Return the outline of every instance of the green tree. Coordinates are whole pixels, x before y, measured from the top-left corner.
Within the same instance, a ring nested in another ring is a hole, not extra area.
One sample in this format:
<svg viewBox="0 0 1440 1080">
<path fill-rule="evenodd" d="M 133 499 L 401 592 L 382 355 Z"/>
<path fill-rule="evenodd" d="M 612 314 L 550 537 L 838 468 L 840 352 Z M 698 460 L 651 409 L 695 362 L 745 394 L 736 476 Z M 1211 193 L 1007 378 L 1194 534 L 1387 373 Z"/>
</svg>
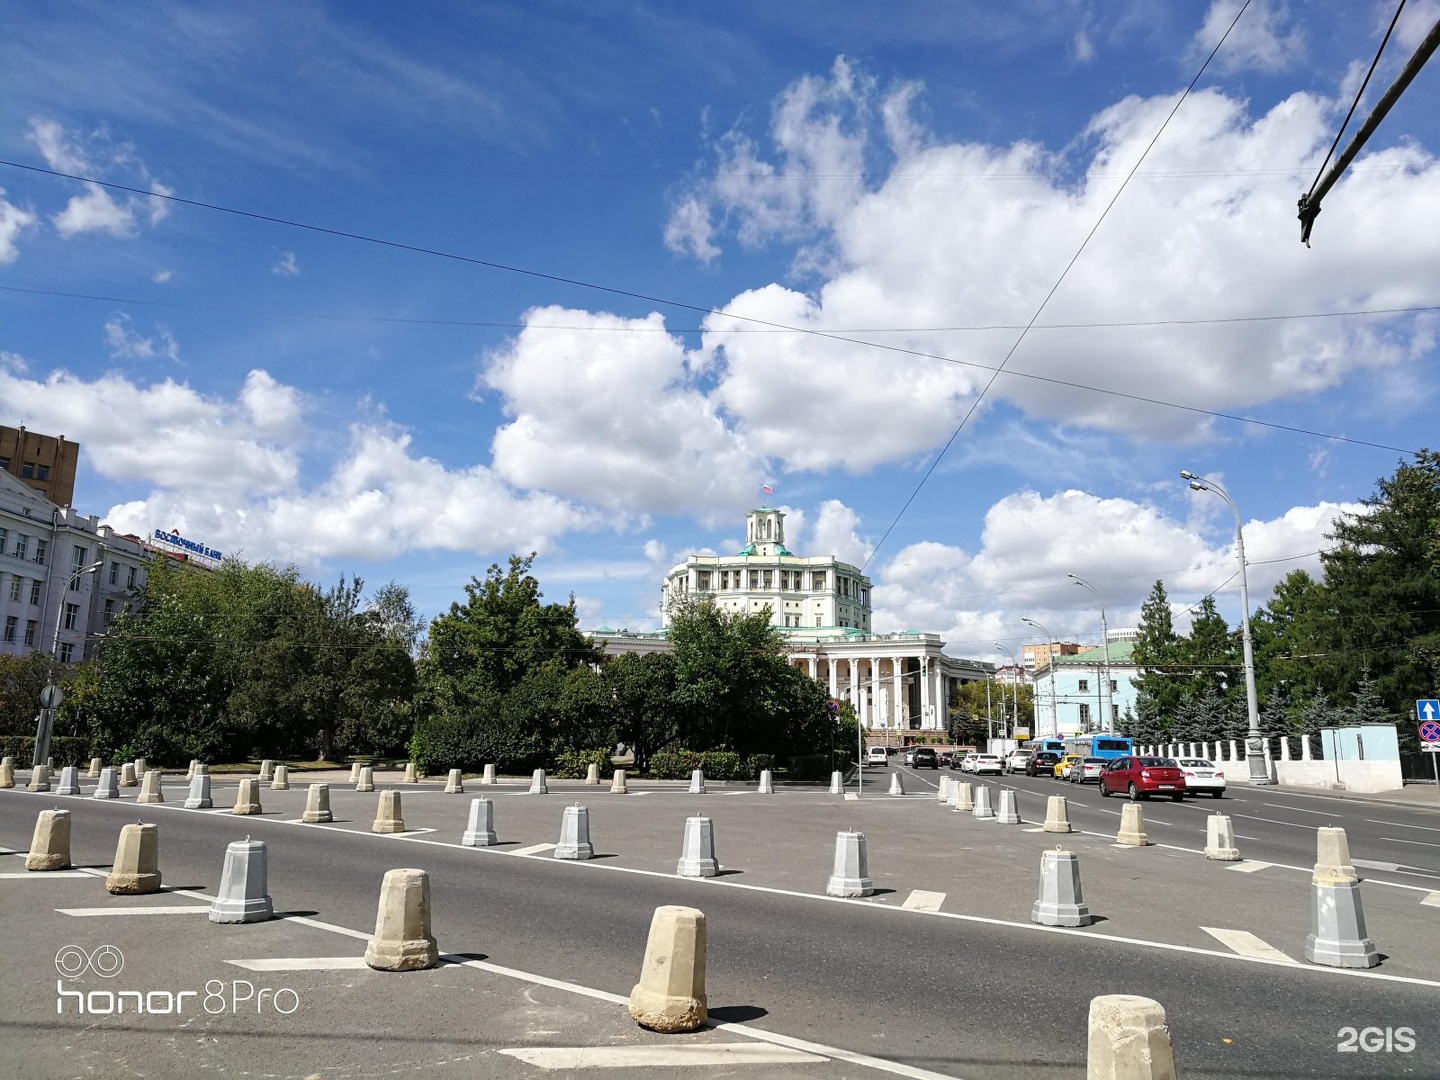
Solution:
<svg viewBox="0 0 1440 1080">
<path fill-rule="evenodd" d="M 1141 725 L 1156 736 L 1152 741 L 1158 741 L 1170 727 L 1188 688 L 1188 673 L 1182 661 L 1180 640 L 1174 629 L 1171 607 L 1163 581 L 1157 579 L 1142 607 L 1140 621 L 1132 655 L 1139 672 L 1134 681 L 1137 695 L 1136 712 Z"/>
<path fill-rule="evenodd" d="M 676 681 L 676 660 L 672 653 L 623 654 L 605 661 L 599 677 L 611 696 L 612 731 L 616 741 L 624 743 L 634 754 L 636 771 L 646 771 L 652 754 L 679 742 L 683 734 L 675 701 Z"/>
</svg>

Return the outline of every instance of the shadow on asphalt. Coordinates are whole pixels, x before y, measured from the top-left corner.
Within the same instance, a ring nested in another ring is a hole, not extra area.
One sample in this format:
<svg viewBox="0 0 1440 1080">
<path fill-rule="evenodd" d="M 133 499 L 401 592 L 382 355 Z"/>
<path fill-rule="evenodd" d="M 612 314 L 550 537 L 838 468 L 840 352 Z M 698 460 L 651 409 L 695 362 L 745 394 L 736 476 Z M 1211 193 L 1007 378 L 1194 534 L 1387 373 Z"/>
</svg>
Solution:
<svg viewBox="0 0 1440 1080">
<path fill-rule="evenodd" d="M 713 1008 L 708 1009 L 708 1015 L 711 1020 L 729 1023 L 742 1023 L 758 1019 L 768 1015 L 768 1011 L 758 1006 L 742 1005 Z"/>
</svg>

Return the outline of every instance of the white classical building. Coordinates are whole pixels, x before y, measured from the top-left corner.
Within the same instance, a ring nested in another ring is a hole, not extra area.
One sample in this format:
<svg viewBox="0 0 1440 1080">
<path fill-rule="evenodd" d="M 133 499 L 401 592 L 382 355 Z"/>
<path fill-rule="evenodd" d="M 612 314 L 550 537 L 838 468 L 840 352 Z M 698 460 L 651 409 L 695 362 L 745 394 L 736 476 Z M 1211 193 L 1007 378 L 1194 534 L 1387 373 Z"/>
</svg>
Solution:
<svg viewBox="0 0 1440 1080">
<path fill-rule="evenodd" d="M 786 636 L 793 663 L 826 686 L 834 699 L 852 702 L 862 725 L 873 732 L 946 730 L 951 690 L 956 683 L 986 679 L 993 673 L 990 665 L 945 655 L 941 636 L 913 630 L 879 635 L 872 633 L 871 581 L 856 567 L 831 556 L 797 557 L 784 546 L 784 512 L 762 506 L 747 514 L 747 545 L 734 556 L 691 556 L 668 571 L 662 589 L 662 630 L 635 633 L 603 627 L 590 634 L 609 653 L 661 651 L 670 647 L 665 631 L 673 602 L 701 594 L 711 595 L 722 610 L 754 614 L 769 609 L 771 623 Z"/>
</svg>

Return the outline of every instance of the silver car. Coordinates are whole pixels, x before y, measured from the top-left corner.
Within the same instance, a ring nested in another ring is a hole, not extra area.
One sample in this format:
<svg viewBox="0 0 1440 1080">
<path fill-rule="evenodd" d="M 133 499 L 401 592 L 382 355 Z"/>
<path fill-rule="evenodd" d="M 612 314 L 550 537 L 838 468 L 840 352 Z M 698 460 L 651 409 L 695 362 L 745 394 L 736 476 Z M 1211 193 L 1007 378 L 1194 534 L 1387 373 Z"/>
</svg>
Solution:
<svg viewBox="0 0 1440 1080">
<path fill-rule="evenodd" d="M 1004 757 L 1004 766 L 1005 772 L 1010 773 L 1024 772 L 1032 752 L 1028 750 L 1015 749 Z"/>
</svg>

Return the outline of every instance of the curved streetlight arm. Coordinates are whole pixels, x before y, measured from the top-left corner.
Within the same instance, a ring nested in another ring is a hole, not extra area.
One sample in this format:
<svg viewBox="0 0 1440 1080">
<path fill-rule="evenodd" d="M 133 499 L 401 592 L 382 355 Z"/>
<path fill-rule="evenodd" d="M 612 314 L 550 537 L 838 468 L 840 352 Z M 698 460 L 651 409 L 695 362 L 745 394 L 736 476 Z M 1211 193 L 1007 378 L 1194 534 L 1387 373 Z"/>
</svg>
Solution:
<svg viewBox="0 0 1440 1080">
<path fill-rule="evenodd" d="M 1052 715 L 1055 727 L 1055 733 L 1058 737 L 1058 687 L 1056 671 L 1054 665 L 1054 640 L 1047 628 L 1031 617 L 1021 617 L 1021 621 L 1039 630 L 1045 635 L 1047 642 L 1047 666 L 1051 687 L 1052 709 Z M 1038 738 L 1038 717 L 1032 735 Z"/>
<path fill-rule="evenodd" d="M 1105 708 L 1104 693 L 1108 692 L 1110 679 L 1108 628 L 1108 622 L 1103 601 L 1097 589 L 1087 580 L 1073 573 L 1067 573 L 1068 578 L 1091 592 L 1095 597 L 1100 608 L 1102 620 L 1102 644 L 1104 668 L 1097 689 L 1097 710 L 1102 714 L 1097 717 L 1096 730 L 1104 731 L 1113 729 L 1109 717 L 1105 716 Z"/>
</svg>

